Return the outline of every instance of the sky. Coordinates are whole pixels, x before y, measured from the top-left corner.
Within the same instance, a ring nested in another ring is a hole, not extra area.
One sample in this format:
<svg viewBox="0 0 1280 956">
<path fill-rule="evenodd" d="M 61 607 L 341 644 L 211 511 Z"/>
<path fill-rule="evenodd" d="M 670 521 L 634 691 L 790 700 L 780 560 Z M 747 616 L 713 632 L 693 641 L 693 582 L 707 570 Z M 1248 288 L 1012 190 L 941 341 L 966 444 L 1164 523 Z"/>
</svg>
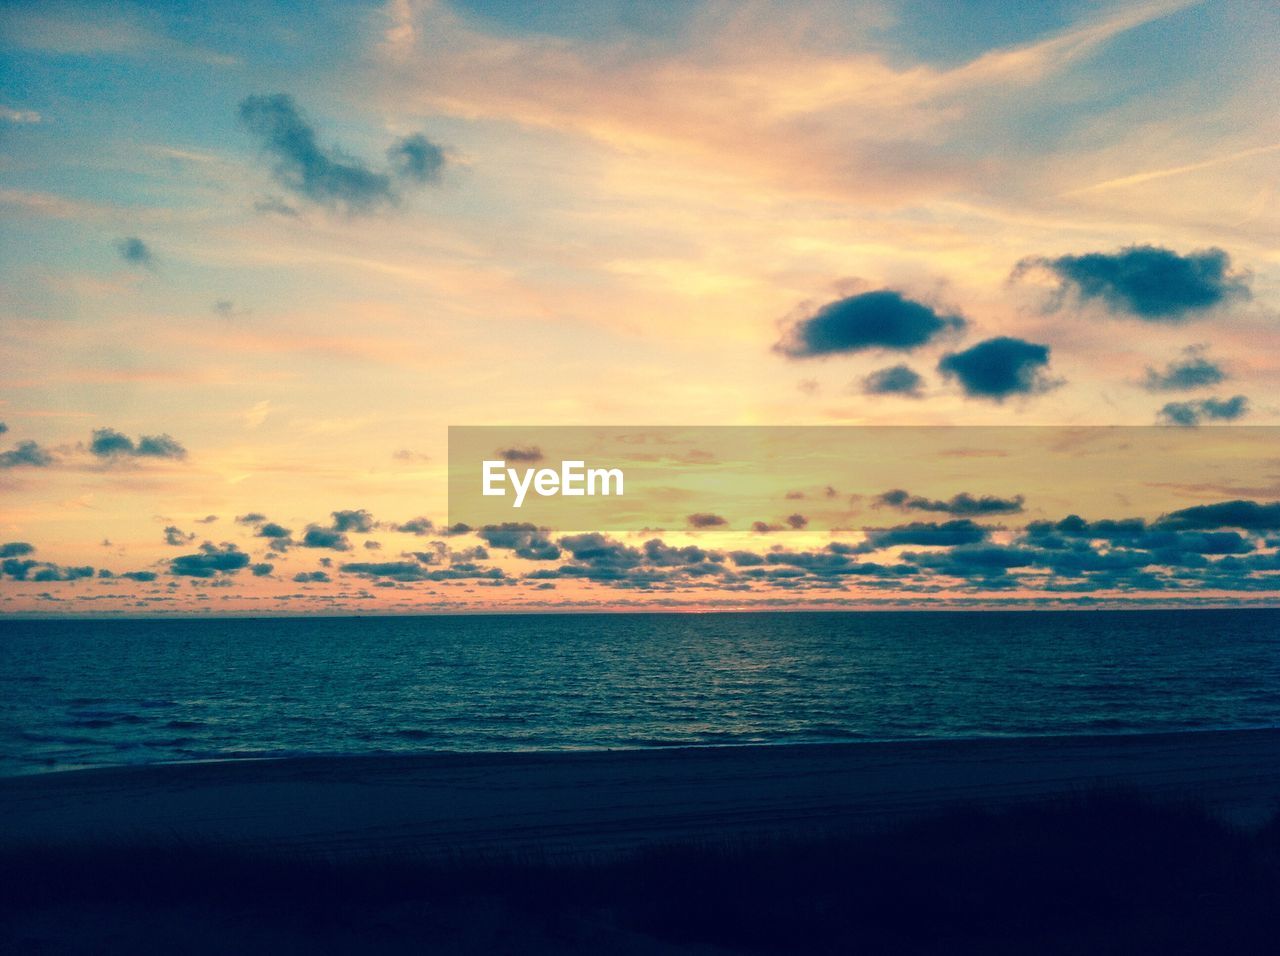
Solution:
<svg viewBox="0 0 1280 956">
<path fill-rule="evenodd" d="M 1280 117 L 1274 107 L 1280 8 L 1255 2 L 837 3 L 232 2 L 0 3 L 0 614 L 346 613 L 1002 602 L 1263 601 L 1280 586 L 1280 460 L 1272 456 L 1160 497 L 1059 501 L 1050 475 L 1028 475 L 1018 509 L 972 510 L 992 488 L 931 480 L 926 463 L 907 463 L 892 487 L 839 488 L 846 530 L 791 524 L 786 501 L 733 529 L 691 522 L 656 532 L 449 526 L 447 494 L 449 425 L 889 425 L 1240 428 L 1280 425 Z"/>
</svg>

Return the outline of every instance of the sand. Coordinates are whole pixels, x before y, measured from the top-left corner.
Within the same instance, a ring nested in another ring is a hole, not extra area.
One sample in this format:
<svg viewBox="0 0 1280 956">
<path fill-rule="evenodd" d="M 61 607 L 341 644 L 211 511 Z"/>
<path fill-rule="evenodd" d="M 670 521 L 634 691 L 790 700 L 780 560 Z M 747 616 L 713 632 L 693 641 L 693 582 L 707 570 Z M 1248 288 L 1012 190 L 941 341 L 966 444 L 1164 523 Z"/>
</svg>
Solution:
<svg viewBox="0 0 1280 956">
<path fill-rule="evenodd" d="M 1242 826 L 1260 823 L 1280 806 L 1280 729 L 1154 735 L 1001 739 L 523 754 L 439 754 L 234 761 L 71 771 L 0 779 L 0 843 L 159 842 L 176 840 L 338 857 L 407 852 L 417 855 L 536 854 L 550 857 L 624 852 L 644 845 L 762 835 L 809 834 L 877 827 L 964 803 L 993 806 L 1102 788 L 1130 789 L 1159 800 L 1195 800 Z"/>
</svg>

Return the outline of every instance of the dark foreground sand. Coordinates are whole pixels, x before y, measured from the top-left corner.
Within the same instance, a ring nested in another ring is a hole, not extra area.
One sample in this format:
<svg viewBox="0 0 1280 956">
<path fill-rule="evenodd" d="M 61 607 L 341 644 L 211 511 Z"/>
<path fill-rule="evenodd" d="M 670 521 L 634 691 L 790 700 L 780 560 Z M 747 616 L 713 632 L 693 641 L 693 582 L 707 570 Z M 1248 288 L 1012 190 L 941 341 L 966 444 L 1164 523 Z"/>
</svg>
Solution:
<svg viewBox="0 0 1280 956">
<path fill-rule="evenodd" d="M 1127 790 L 1158 801 L 1195 801 L 1234 824 L 1259 825 L 1280 805 L 1280 729 L 1185 734 L 682 749 L 614 752 L 301 758 L 73 771 L 0 780 L 0 845 L 182 842 L 343 858 L 407 853 L 416 857 L 531 854 L 544 858 L 613 854 L 651 845 L 748 837 L 852 832 L 890 825 L 966 803 L 988 808 L 1100 789 Z"/>
</svg>

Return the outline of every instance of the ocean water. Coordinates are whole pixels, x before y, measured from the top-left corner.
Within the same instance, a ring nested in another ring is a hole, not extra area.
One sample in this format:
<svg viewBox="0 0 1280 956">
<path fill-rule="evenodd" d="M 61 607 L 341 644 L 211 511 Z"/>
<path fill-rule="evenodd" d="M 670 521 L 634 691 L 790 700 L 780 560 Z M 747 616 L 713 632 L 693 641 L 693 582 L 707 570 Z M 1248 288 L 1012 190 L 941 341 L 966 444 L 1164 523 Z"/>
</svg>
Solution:
<svg viewBox="0 0 1280 956">
<path fill-rule="evenodd" d="M 306 754 L 653 747 L 657 746 L 1161 731 L 1280 725 L 1280 610 L 1179 610 L 1160 611 L 658 614 L 222 620 L 0 621 L 0 774 L 144 762 Z"/>
</svg>

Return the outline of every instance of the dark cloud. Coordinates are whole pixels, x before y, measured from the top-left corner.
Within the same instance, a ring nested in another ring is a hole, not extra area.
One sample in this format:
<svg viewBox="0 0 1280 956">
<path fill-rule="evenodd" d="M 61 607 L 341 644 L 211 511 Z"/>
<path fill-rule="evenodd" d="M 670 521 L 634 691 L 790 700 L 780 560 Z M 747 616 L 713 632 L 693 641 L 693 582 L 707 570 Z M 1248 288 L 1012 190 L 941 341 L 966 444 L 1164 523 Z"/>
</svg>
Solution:
<svg viewBox="0 0 1280 956">
<path fill-rule="evenodd" d="M 1225 303 L 1251 297 L 1246 276 L 1230 272 L 1230 257 L 1221 249 L 1213 248 L 1182 255 L 1165 248 L 1148 245 L 1135 245 L 1110 253 L 1091 253 L 1053 258 L 1034 257 L 1023 260 L 1014 270 L 1015 277 L 1033 268 L 1045 269 L 1059 279 L 1060 287 L 1051 307 L 1060 307 L 1071 291 L 1082 301 L 1098 301 L 1114 312 L 1126 313 L 1147 321 L 1175 322 Z"/>
<path fill-rule="evenodd" d="M 1053 386 L 1044 373 L 1049 361 L 1050 347 L 1010 337 L 998 337 L 983 341 L 966 350 L 945 355 L 938 364 L 938 369 L 945 377 L 958 379 L 965 393 L 970 396 L 1001 401 L 1012 395 L 1027 395 L 1045 391 Z"/>
<path fill-rule="evenodd" d="M 557 541 L 579 567 L 570 570 L 571 574 L 583 573 L 595 577 L 615 577 L 625 570 L 643 565 L 643 555 L 639 550 L 595 532 L 582 534 L 563 536 Z"/>
<path fill-rule="evenodd" d="M 1033 550 L 984 544 L 958 546 L 943 552 L 917 553 L 905 553 L 903 559 L 920 567 L 930 569 L 949 576 L 961 577 L 980 576 L 1003 576 L 1010 568 L 1027 567 L 1036 564 L 1037 554 Z"/>
<path fill-rule="evenodd" d="M 35 549 L 34 546 L 26 542 L 9 542 L 0 545 L 0 558 L 8 558 L 21 557 L 33 553 Z"/>
<path fill-rule="evenodd" d="M 948 500 L 937 500 L 911 495 L 903 489 L 894 489 L 877 496 L 874 505 L 894 507 L 899 509 L 943 513 L 959 516 L 972 516 L 998 514 L 1013 514 L 1022 512 L 1025 499 L 1021 494 L 1008 498 L 986 495 L 976 497 L 966 492 L 959 493 Z"/>
<path fill-rule="evenodd" d="M 21 441 L 17 446 L 0 454 L 0 469 L 7 469 L 21 467 L 48 467 L 55 462 L 54 456 L 48 451 L 40 447 L 35 441 Z"/>
<path fill-rule="evenodd" d="M 180 460 L 186 457 L 187 451 L 180 443 L 167 434 L 155 436 L 141 436 L 136 443 L 126 435 L 112 428 L 100 428 L 93 431 L 89 449 L 92 454 L 100 458 L 108 459 L 150 457 Z"/>
<path fill-rule="evenodd" d="M 291 579 L 295 582 L 300 583 L 322 583 L 330 581 L 329 575 L 323 571 L 313 571 L 311 572 L 299 572 Z"/>
<path fill-rule="evenodd" d="M 353 574 L 368 578 L 383 579 L 389 582 L 407 583 L 421 581 L 478 580 L 498 581 L 505 579 L 505 574 L 500 568 L 479 566 L 472 563 L 462 562 L 447 568 L 429 568 L 415 562 L 403 561 L 399 562 L 359 562 L 340 565 L 340 570 L 344 573 Z"/>
<path fill-rule="evenodd" d="M 340 565 L 340 571 L 366 577 L 383 578 L 404 582 L 430 580 L 431 571 L 417 562 L 402 561 L 400 562 L 357 562 Z"/>
<path fill-rule="evenodd" d="M 862 380 L 862 393 L 870 395 L 897 395 L 915 398 L 921 398 L 924 378 L 904 363 L 873 371 Z"/>
<path fill-rule="evenodd" d="M 117 241 L 116 248 L 122 259 L 129 264 L 150 268 L 154 263 L 154 256 L 148 245 L 141 239 L 137 237 L 126 237 Z"/>
<path fill-rule="evenodd" d="M 185 533 L 175 526 L 171 525 L 164 528 L 164 537 L 166 545 L 175 546 L 183 546 L 195 540 L 196 535 L 192 533 Z"/>
<path fill-rule="evenodd" d="M 4 434 L 9 430 L 7 424 L 3 422 L 0 422 L 0 434 Z"/>
<path fill-rule="evenodd" d="M 346 551 L 351 550 L 351 545 L 345 534 L 330 528 L 325 528 L 312 524 L 307 527 L 301 545 L 306 548 L 325 549 L 340 551 Z"/>
<path fill-rule="evenodd" d="M 727 520 L 722 516 L 710 513 L 695 513 L 687 516 L 686 521 L 690 527 L 702 529 L 706 528 L 723 527 L 728 524 Z"/>
<path fill-rule="evenodd" d="M 374 521 L 369 511 L 361 510 L 345 510 L 332 512 L 333 522 L 332 526 L 333 530 L 340 532 L 368 533 L 374 529 Z"/>
<path fill-rule="evenodd" d="M 250 566 L 251 573 L 256 577 L 262 577 L 269 576 L 274 569 L 274 564 L 264 562 L 262 563 L 256 563 Z"/>
<path fill-rule="evenodd" d="M 170 561 L 170 574 L 200 578 L 210 578 L 222 574 L 233 574 L 249 565 L 249 556 L 240 550 L 233 544 L 227 543 L 217 546 L 209 542 L 205 542 L 198 553 L 180 556 Z"/>
<path fill-rule="evenodd" d="M 434 183 L 438 181 L 446 161 L 444 152 L 440 147 L 421 134 L 412 134 L 394 143 L 387 151 L 388 160 L 392 168 L 398 176 L 420 184 Z"/>
<path fill-rule="evenodd" d="M 0 562 L 0 572 L 16 580 L 26 580 L 32 569 L 39 566 L 40 562 L 29 559 L 8 558 Z"/>
<path fill-rule="evenodd" d="M 723 562 L 724 557 L 721 553 L 707 550 L 695 546 L 673 547 L 656 538 L 646 542 L 643 547 L 644 558 L 648 564 L 659 567 L 686 567 L 710 563 L 717 564 Z"/>
<path fill-rule="evenodd" d="M 214 523 L 218 520 L 218 516 L 210 514 L 201 518 L 195 519 L 197 523 L 206 524 Z"/>
<path fill-rule="evenodd" d="M 394 203 L 397 198 L 388 175 L 372 171 L 360 160 L 318 145 L 316 132 L 303 118 L 291 97 L 283 93 L 270 95 L 251 95 L 241 102 L 238 109 L 240 121 L 258 139 L 264 150 L 275 158 L 273 172 L 278 182 L 298 196 L 319 204 L 342 207 L 352 212 L 366 212 Z"/>
<path fill-rule="evenodd" d="M 95 568 L 88 566 L 60 566 L 55 564 L 45 563 L 29 575 L 29 580 L 37 582 L 51 582 L 72 581 L 95 577 Z"/>
<path fill-rule="evenodd" d="M 136 451 L 134 443 L 129 437 L 113 429 L 107 428 L 102 428 L 94 431 L 89 448 L 91 453 L 100 457 L 108 457 L 118 455 L 131 455 Z"/>
<path fill-rule="evenodd" d="M 1241 394 L 1228 399 L 1211 398 L 1198 401 L 1180 402 L 1171 402 L 1164 405 L 1158 413 L 1158 423 L 1184 427 L 1194 427 L 1205 421 L 1233 421 L 1245 416 L 1248 411 L 1248 399 Z"/>
<path fill-rule="evenodd" d="M 793 513 L 786 518 L 786 523 L 789 528 L 793 530 L 802 530 L 808 525 L 809 520 L 805 515 L 798 513 Z"/>
<path fill-rule="evenodd" d="M 157 573 L 149 571 L 129 571 L 119 576 L 136 582 L 145 583 L 154 582 L 157 578 Z"/>
<path fill-rule="evenodd" d="M 1118 519 L 1106 519 L 1090 522 L 1077 515 L 1072 514 L 1056 522 L 1038 521 L 1027 524 L 1025 531 L 1027 537 L 1034 540 L 1039 547 L 1066 548 L 1065 539 L 1097 540 L 1133 542 L 1146 533 L 1148 524 L 1141 518 Z"/>
<path fill-rule="evenodd" d="M 931 307 L 904 297 L 901 293 L 891 290 L 880 290 L 852 296 L 826 304 L 811 315 L 795 320 L 785 331 L 775 350 L 796 359 L 872 349 L 911 350 L 928 343 L 943 333 L 963 329 L 967 322 L 959 315 L 942 315 Z"/>
<path fill-rule="evenodd" d="M 256 536 L 261 537 L 275 539 L 283 539 L 291 537 L 291 530 L 275 522 L 267 522 L 257 529 Z"/>
<path fill-rule="evenodd" d="M 267 516 L 262 513 L 251 512 L 246 514 L 236 516 L 234 520 L 238 523 L 248 525 L 255 525 L 263 523 L 267 521 Z"/>
<path fill-rule="evenodd" d="M 476 534 L 491 547 L 514 551 L 517 557 L 533 560 L 554 560 L 560 557 L 561 549 L 550 540 L 546 530 L 529 523 L 506 522 L 498 525 L 488 525 L 478 530 Z"/>
<path fill-rule="evenodd" d="M 914 522 L 896 527 L 867 530 L 867 540 L 860 550 L 875 550 L 900 545 L 931 546 L 953 546 L 978 543 L 987 539 L 987 529 L 968 519 L 958 519 L 941 523 L 927 522 Z"/>
<path fill-rule="evenodd" d="M 505 449 L 499 449 L 494 452 L 495 456 L 509 462 L 516 462 L 535 463 L 543 460 L 544 456 L 539 446 L 525 446 L 523 447 L 513 447 Z"/>
<path fill-rule="evenodd" d="M 1194 506 L 1169 513 L 1157 520 L 1156 526 L 1164 528 L 1199 530 L 1209 530 L 1221 528 L 1237 528 L 1259 532 L 1280 530 L 1280 502 L 1261 503 L 1250 500 L 1232 500 L 1211 504 Z"/>
<path fill-rule="evenodd" d="M 419 536 L 424 536 L 432 533 L 435 529 L 434 523 L 430 519 L 423 517 L 418 517 L 397 525 L 392 525 L 392 530 L 399 532 L 413 534 Z"/>
<path fill-rule="evenodd" d="M 1171 362 L 1161 371 L 1151 367 L 1147 367 L 1144 387 L 1149 391 L 1183 391 L 1209 387 L 1221 383 L 1227 377 L 1222 368 L 1205 357 L 1201 348 L 1185 349 L 1184 358 Z"/>
</svg>

